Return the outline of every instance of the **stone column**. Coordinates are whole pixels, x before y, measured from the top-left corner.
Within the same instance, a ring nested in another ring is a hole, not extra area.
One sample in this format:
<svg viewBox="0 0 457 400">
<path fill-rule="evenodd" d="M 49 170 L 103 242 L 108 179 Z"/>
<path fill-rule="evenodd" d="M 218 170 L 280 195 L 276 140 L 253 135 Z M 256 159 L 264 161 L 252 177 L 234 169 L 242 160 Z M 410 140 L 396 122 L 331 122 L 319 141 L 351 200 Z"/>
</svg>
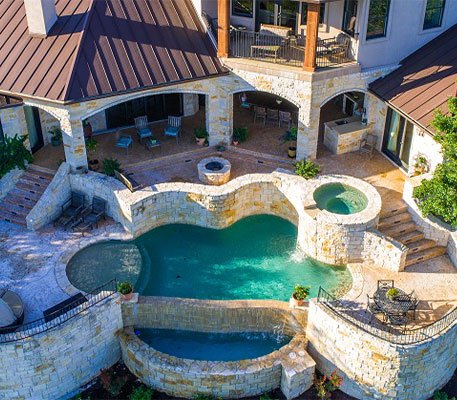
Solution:
<svg viewBox="0 0 457 400">
<path fill-rule="evenodd" d="M 182 98 L 183 96 L 183 114 L 186 118 L 186 116 L 191 116 L 197 113 L 199 109 L 199 98 L 198 94 L 188 93 L 183 93 Z"/>
<path fill-rule="evenodd" d="M 320 4 L 308 3 L 307 18 L 307 22 L 306 37 L 304 67 L 303 65 L 304 70 L 311 72 L 315 71 L 316 67 L 316 60 L 317 48 L 318 34 L 319 20 L 320 8 Z"/>
<path fill-rule="evenodd" d="M 299 110 L 298 123 L 297 146 L 297 160 L 308 159 L 306 158 L 315 159 L 317 156 L 318 132 L 319 118 L 311 118 L 311 115 L 315 115 L 319 116 L 319 109 L 314 112 L 308 107 L 301 106 Z"/>
<path fill-rule="evenodd" d="M 66 161 L 71 167 L 73 171 L 78 167 L 83 166 L 81 167 L 87 168 L 88 166 L 82 120 L 73 120 L 67 112 L 60 119 L 61 128 L 63 132 L 63 142 Z"/>
<path fill-rule="evenodd" d="M 229 54 L 229 44 L 230 36 L 229 38 L 230 24 L 230 0 L 218 0 L 218 50 L 217 55 L 223 58 L 227 58 Z"/>
<path fill-rule="evenodd" d="M 211 146 L 221 144 L 227 145 L 231 143 L 233 124 L 233 96 L 224 91 L 220 90 L 216 93 L 211 93 L 206 96 L 206 128 L 209 134 L 208 142 Z"/>
</svg>

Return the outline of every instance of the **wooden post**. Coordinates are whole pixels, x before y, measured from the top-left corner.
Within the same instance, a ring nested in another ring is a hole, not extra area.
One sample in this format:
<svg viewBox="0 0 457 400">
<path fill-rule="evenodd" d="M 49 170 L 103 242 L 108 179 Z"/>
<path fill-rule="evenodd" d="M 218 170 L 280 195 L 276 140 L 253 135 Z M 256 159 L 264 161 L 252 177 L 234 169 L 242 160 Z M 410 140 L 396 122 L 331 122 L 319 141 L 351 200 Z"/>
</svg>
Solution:
<svg viewBox="0 0 457 400">
<path fill-rule="evenodd" d="M 217 56 L 225 58 L 229 56 L 229 46 L 230 18 L 230 0 L 218 0 L 218 49 Z"/>
<path fill-rule="evenodd" d="M 318 38 L 319 19 L 320 13 L 320 4 L 316 3 L 308 3 L 307 17 L 306 41 L 305 46 L 304 65 L 303 67 L 305 71 L 313 72 L 316 68 L 317 42 Z"/>
</svg>

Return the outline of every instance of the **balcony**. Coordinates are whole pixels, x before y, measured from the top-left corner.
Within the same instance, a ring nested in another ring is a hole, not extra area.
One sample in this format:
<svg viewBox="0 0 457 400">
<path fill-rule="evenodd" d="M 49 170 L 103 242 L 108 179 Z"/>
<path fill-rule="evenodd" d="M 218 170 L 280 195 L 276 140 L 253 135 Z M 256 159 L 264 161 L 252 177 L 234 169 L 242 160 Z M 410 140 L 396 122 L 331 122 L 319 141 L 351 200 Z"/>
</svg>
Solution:
<svg viewBox="0 0 457 400">
<path fill-rule="evenodd" d="M 259 61 L 302 68 L 304 61 L 306 49 L 306 40 L 305 36 L 284 36 L 261 32 L 254 32 L 242 30 L 232 29 L 230 35 L 229 57 L 249 59 Z M 350 37 L 341 32 L 338 36 L 324 39 L 317 38 L 316 60 L 316 69 L 319 69 L 338 66 L 355 61 L 352 55 Z"/>
</svg>

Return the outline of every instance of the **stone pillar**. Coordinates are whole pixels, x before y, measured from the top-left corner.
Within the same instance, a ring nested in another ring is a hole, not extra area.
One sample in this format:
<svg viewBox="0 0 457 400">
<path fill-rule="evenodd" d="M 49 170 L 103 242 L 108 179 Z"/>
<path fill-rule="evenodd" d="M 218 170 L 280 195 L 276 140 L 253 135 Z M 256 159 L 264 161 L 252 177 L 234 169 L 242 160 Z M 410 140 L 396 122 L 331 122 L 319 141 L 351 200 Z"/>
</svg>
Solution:
<svg viewBox="0 0 457 400">
<path fill-rule="evenodd" d="M 198 94 L 188 93 L 183 93 L 182 98 L 183 96 L 183 114 L 186 118 L 186 116 L 191 116 L 197 113 L 199 109 L 199 98 Z"/>
<path fill-rule="evenodd" d="M 88 166 L 82 120 L 72 120 L 69 114 L 67 113 L 60 118 L 61 127 L 63 134 L 63 142 L 66 161 L 71 167 L 73 171 L 78 167 L 83 166 L 81 167 L 87 168 Z"/>
<path fill-rule="evenodd" d="M 318 34 L 319 20 L 320 8 L 320 4 L 308 3 L 307 18 L 306 41 L 305 47 L 304 64 L 304 70 L 311 72 L 315 71 L 316 67 L 316 60 L 317 48 Z"/>
<path fill-rule="evenodd" d="M 298 122 L 297 145 L 297 160 L 308 159 L 315 159 L 317 156 L 318 132 L 319 118 L 311 118 L 311 115 L 315 115 L 319 116 L 319 109 L 313 113 L 310 108 L 301 106 L 299 110 Z"/>
<path fill-rule="evenodd" d="M 230 24 L 230 0 L 218 0 L 218 51 L 217 53 L 218 57 L 227 58 L 229 54 L 229 44 L 230 36 L 229 38 Z"/>
<path fill-rule="evenodd" d="M 231 143 L 233 119 L 233 96 L 223 91 L 220 90 L 216 93 L 212 93 L 206 96 L 206 128 L 209 134 L 208 142 L 211 146 L 221 144 L 227 145 Z"/>
</svg>

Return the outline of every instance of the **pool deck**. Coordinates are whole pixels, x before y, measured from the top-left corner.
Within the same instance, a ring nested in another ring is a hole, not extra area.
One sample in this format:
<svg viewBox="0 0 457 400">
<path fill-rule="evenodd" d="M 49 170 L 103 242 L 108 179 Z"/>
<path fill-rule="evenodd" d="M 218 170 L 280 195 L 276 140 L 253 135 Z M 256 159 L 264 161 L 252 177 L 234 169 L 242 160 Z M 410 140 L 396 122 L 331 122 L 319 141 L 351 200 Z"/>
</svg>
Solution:
<svg viewBox="0 0 457 400">
<path fill-rule="evenodd" d="M 83 237 L 80 233 L 60 231 L 50 226 L 38 232 L 33 232 L 4 222 L 0 223 L 0 287 L 7 287 L 19 293 L 25 302 L 25 323 L 42 316 L 42 311 L 65 299 L 67 295 L 60 287 L 55 276 L 54 266 L 68 248 L 77 249 L 84 247 L 89 240 L 125 238 L 125 234 L 120 225 L 111 221 Z M 366 309 L 366 295 L 375 293 L 377 279 L 394 279 L 396 286 L 408 292 L 414 290 L 421 301 L 415 325 L 427 324 L 441 317 L 457 304 L 457 272 L 446 255 L 429 261 L 421 263 L 400 272 L 396 273 L 373 267 L 352 266 L 353 270 L 361 271 L 355 275 L 356 284 L 349 294 L 361 312 Z M 384 208 L 393 208 L 400 200 L 405 177 L 404 173 L 378 153 L 371 158 L 357 153 L 335 156 L 321 149 L 320 156 L 317 161 L 322 167 L 322 174 L 346 174 L 361 178 L 374 185 L 381 194 Z M 211 148 L 202 148 L 186 153 L 149 161 L 129 166 L 129 172 L 134 172 L 137 178 L 148 184 L 171 181 L 197 182 L 196 168 L 183 167 L 183 163 L 190 165 L 216 151 Z M 233 168 L 232 178 L 249 173 L 270 172 L 277 168 L 293 169 L 292 162 L 288 159 L 257 153 L 247 150 L 230 148 L 222 154 L 232 162 Z"/>
</svg>

